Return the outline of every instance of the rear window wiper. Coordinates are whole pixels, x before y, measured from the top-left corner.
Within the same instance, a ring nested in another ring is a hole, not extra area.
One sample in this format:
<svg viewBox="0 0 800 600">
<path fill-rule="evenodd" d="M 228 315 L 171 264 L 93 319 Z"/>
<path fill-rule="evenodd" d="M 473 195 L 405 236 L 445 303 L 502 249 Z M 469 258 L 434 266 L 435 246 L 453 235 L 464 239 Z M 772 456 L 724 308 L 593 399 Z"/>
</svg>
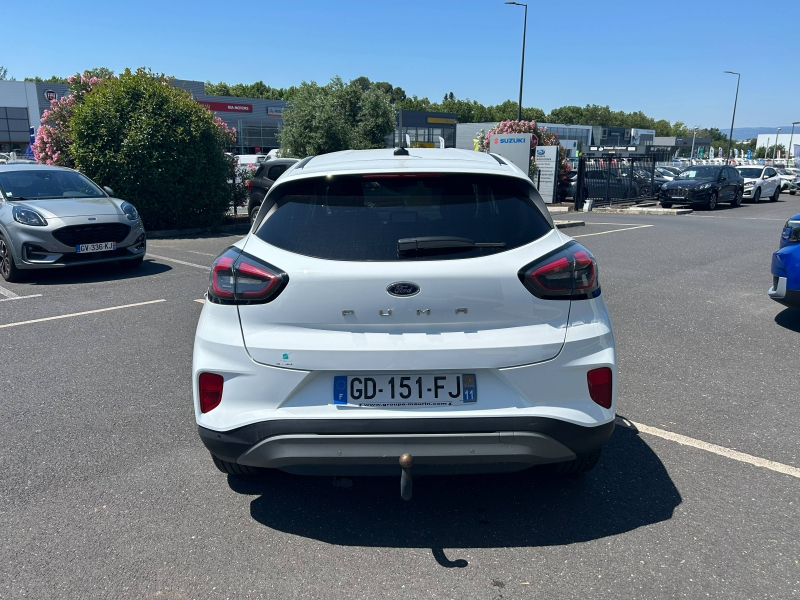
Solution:
<svg viewBox="0 0 800 600">
<path fill-rule="evenodd" d="M 507 245 L 502 242 L 476 242 L 468 238 L 449 236 L 430 236 L 426 237 L 415 237 L 399 239 L 397 243 L 398 256 L 409 252 L 441 249 L 446 250 L 480 248 L 502 248 Z"/>
</svg>

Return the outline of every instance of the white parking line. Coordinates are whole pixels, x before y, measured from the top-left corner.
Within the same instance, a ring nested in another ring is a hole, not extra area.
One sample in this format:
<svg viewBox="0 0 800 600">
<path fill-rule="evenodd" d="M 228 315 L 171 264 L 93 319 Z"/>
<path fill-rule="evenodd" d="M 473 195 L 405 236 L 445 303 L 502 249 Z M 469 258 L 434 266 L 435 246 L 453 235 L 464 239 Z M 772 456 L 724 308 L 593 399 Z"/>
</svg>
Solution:
<svg viewBox="0 0 800 600">
<path fill-rule="evenodd" d="M 165 299 L 160 299 L 158 300 L 148 301 L 99 309 L 49 317 L 24 321 L 5 324 L 0 324 L 0 329 L 7 328 L 36 323 L 67 318 L 112 311 L 164 302 L 167 300 Z"/>
<path fill-rule="evenodd" d="M 186 252 L 193 253 L 206 256 L 215 257 L 219 255 L 215 254 L 214 254 L 196 251 L 190 250 L 186 250 Z"/>
<path fill-rule="evenodd" d="M 576 238 L 593 236 L 606 234 L 624 231 L 632 230 L 636 229 L 653 227 L 653 225 L 637 225 L 639 226 L 630 227 L 619 229 L 601 232 L 587 234 L 575 235 L 570 237 Z M 591 223 L 587 223 L 588 226 Z"/>
<path fill-rule="evenodd" d="M 1 286 L 0 287 L 0 293 L 8 299 L 11 299 L 18 298 L 18 295 L 10 290 L 7 289 Z"/>
<path fill-rule="evenodd" d="M 703 215 L 694 213 L 686 216 L 689 216 L 699 218 L 708 218 L 725 219 L 748 220 L 756 220 L 779 221 L 786 221 L 786 219 L 774 218 L 743 217 L 729 217 L 714 215 Z"/>
<path fill-rule="evenodd" d="M 8 289 L 0 286 L 0 295 L 5 297 L 4 298 L 0 298 L 0 302 L 30 298 L 37 297 L 41 297 L 41 294 L 37 294 L 31 295 L 20 296 Z"/>
<path fill-rule="evenodd" d="M 4 302 L 8 301 L 26 299 L 31 298 L 40 297 L 43 295 L 41 294 L 33 294 L 35 295 L 30 295 L 22 296 L 14 295 L 13 297 L 1 298 L 0 297 L 0 302 Z"/>
<path fill-rule="evenodd" d="M 735 460 L 795 477 L 800 479 L 800 468 L 765 459 L 692 438 L 679 434 L 630 421 L 618 416 L 616 420 L 616 424 L 688 446 L 706 451 Z"/>
<path fill-rule="evenodd" d="M 210 265 L 201 265 L 180 260 L 168 257 L 148 253 L 147 256 L 157 259 L 193 267 L 202 269 L 207 271 L 210 270 Z"/>
</svg>

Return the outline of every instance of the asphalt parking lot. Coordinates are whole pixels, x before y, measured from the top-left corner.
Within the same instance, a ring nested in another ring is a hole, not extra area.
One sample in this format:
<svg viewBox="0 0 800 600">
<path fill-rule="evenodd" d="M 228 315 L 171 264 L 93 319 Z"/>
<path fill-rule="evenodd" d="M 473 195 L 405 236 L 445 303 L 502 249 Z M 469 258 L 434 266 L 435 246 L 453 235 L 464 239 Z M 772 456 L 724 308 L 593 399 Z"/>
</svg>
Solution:
<svg viewBox="0 0 800 600">
<path fill-rule="evenodd" d="M 150 241 L 145 265 L 134 274 L 109 267 L 44 273 L 24 283 L 0 285 L 0 341 L 2 345 L 0 451 L 4 457 L 0 493 L 0 598 L 657 598 L 791 598 L 800 595 L 800 444 L 796 386 L 800 316 L 767 299 L 770 259 L 787 216 L 800 212 L 800 197 L 783 194 L 780 201 L 676 217 L 585 214 L 586 226 L 566 230 L 598 256 L 603 292 L 615 325 L 620 367 L 619 424 L 596 469 L 580 479 L 557 479 L 537 474 L 417 479 L 411 504 L 400 501 L 398 478 L 313 478 L 280 474 L 258 481 L 218 473 L 195 432 L 190 381 L 192 343 L 211 260 L 238 236 L 220 235 Z"/>
</svg>

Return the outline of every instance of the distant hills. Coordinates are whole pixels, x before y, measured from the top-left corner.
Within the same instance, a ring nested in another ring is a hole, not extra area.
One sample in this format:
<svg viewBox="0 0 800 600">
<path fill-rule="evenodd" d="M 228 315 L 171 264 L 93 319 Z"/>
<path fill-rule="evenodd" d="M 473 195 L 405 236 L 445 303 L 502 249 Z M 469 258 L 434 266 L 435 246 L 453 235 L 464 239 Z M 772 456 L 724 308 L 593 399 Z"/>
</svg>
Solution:
<svg viewBox="0 0 800 600">
<path fill-rule="evenodd" d="M 734 127 L 733 132 L 733 140 L 741 140 L 755 138 L 760 134 L 775 134 L 778 126 L 773 127 Z M 781 126 L 781 133 L 789 133 L 791 130 L 791 125 Z M 729 126 L 720 128 L 723 133 L 726 133 L 730 131 Z M 800 126 L 795 126 L 795 134 L 800 133 Z"/>
</svg>

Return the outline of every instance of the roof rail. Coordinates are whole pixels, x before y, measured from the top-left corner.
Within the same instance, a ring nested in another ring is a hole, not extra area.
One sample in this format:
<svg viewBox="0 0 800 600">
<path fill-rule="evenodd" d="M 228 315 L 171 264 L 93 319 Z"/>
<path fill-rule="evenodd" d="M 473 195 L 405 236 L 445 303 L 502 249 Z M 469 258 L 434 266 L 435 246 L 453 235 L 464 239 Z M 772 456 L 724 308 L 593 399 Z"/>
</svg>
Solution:
<svg viewBox="0 0 800 600">
<path fill-rule="evenodd" d="M 313 156 L 308 156 L 300 161 L 296 166 L 295 169 L 298 170 L 302 169 L 315 157 Z"/>
<path fill-rule="evenodd" d="M 507 163 L 499 156 L 495 154 L 491 153 L 488 154 L 493 157 L 499 164 L 503 165 L 507 165 L 509 163 Z"/>
</svg>

